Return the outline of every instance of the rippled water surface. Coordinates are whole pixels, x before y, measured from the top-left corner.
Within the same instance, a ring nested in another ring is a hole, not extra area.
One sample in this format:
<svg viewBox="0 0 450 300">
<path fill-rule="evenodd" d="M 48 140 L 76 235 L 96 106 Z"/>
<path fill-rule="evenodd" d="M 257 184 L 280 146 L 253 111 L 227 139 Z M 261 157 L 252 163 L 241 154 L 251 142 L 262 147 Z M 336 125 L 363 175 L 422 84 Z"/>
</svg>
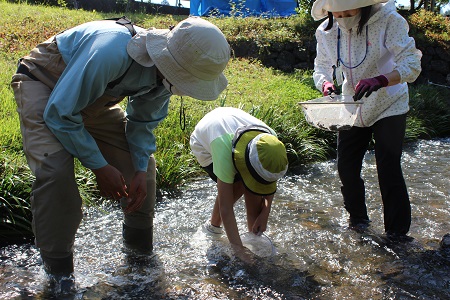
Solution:
<svg viewBox="0 0 450 300">
<path fill-rule="evenodd" d="M 373 151 L 366 155 L 363 174 L 367 185 L 367 200 L 369 215 L 372 221 L 370 232 L 361 234 L 347 229 L 347 214 L 343 207 L 335 160 L 306 167 L 301 174 L 283 178 L 273 206 L 267 234 L 276 250 L 275 255 L 261 259 L 252 267 L 243 264 L 233 257 L 225 239 L 212 240 L 199 229 L 209 217 L 215 197 L 213 182 L 206 179 L 187 185 L 180 196 L 158 202 L 155 221 L 154 257 L 139 256 L 124 249 L 121 236 L 121 213 L 117 207 L 88 208 L 76 238 L 75 255 L 75 275 L 77 282 L 77 294 L 65 298 L 86 299 L 325 299 L 450 299 L 450 252 L 439 248 L 439 242 L 443 235 L 450 232 L 450 139 L 435 141 L 422 141 L 406 146 L 403 157 L 403 168 L 411 199 L 413 220 L 410 234 L 415 240 L 404 244 L 394 244 L 387 242 L 383 235 L 382 209 L 376 174 Z M 33 245 L 12 245 L 0 249 L 0 299 L 52 299 L 40 262 L 38 252 Z M 239 227 L 244 233 L 245 217 L 243 201 L 239 201 L 235 209 Z"/>
</svg>

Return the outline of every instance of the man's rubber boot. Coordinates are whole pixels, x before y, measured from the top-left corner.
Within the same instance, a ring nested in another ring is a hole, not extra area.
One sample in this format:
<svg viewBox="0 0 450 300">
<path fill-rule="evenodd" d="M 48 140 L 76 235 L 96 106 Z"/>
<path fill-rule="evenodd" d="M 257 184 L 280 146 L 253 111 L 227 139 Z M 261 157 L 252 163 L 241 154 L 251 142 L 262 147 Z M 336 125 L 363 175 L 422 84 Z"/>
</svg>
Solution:
<svg viewBox="0 0 450 300">
<path fill-rule="evenodd" d="M 44 269 L 48 277 L 49 281 L 50 287 L 53 293 L 57 295 L 66 295 L 76 293 L 75 278 L 73 274 L 74 270 L 73 258 L 73 254 L 63 258 L 53 258 L 47 257 L 41 253 Z"/>
<path fill-rule="evenodd" d="M 52 258 L 42 255 L 42 252 L 41 255 L 43 262 L 44 269 L 47 274 L 57 276 L 70 276 L 74 271 L 73 254 L 71 254 L 67 257 L 61 258 Z"/>
<path fill-rule="evenodd" d="M 148 228 L 142 229 L 133 228 L 123 224 L 123 232 L 122 232 L 125 245 L 130 248 L 136 250 L 145 254 L 151 254 L 153 249 L 153 226 Z"/>
</svg>

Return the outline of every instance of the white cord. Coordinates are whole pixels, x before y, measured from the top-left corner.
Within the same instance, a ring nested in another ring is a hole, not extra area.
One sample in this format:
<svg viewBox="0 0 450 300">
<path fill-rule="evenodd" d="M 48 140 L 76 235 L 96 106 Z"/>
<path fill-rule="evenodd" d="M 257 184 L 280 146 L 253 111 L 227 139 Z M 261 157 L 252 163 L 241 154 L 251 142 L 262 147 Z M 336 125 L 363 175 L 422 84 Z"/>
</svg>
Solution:
<svg viewBox="0 0 450 300">
<path fill-rule="evenodd" d="M 438 84 L 434 83 L 430 81 L 428 81 L 428 82 L 429 85 L 433 85 L 442 87 L 446 88 L 450 88 L 450 86 Z"/>
</svg>

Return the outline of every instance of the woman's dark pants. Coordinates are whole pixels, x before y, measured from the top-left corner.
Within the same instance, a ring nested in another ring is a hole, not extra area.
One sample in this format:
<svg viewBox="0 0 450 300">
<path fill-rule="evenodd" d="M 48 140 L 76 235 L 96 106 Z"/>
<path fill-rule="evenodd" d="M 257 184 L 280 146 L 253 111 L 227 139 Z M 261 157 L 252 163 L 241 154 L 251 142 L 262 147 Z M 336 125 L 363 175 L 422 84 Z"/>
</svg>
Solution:
<svg viewBox="0 0 450 300">
<path fill-rule="evenodd" d="M 350 225 L 354 226 L 363 223 L 367 223 L 369 219 L 365 202 L 365 188 L 361 173 L 363 158 L 373 137 L 375 144 L 375 153 L 379 185 L 383 204 L 385 233 L 403 235 L 409 231 L 411 220 L 411 210 L 409 198 L 401 166 L 401 157 L 406 125 L 406 114 L 384 118 L 378 121 L 369 128 L 354 127 L 346 131 L 340 131 L 338 135 L 338 157 L 337 161 L 338 171 L 342 185 L 341 189 L 344 200 L 344 205 L 350 216 Z"/>
</svg>

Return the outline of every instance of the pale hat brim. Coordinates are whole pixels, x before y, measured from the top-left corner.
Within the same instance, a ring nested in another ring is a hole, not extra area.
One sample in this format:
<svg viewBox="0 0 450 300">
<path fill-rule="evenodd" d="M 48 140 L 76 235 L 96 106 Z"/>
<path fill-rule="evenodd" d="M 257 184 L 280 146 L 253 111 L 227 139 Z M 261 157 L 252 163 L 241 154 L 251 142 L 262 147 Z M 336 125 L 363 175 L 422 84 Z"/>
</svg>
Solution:
<svg viewBox="0 0 450 300">
<path fill-rule="evenodd" d="M 364 7 L 381 3 L 385 3 L 390 0 L 340 0 L 316 0 L 313 4 L 311 11 L 311 15 L 313 19 L 317 21 L 322 19 L 328 16 L 328 12 L 333 12 L 344 11 Z"/>
<path fill-rule="evenodd" d="M 185 70 L 174 58 L 167 47 L 169 30 L 165 29 L 154 29 L 148 31 L 146 35 L 146 48 L 151 59 L 159 70 L 169 82 L 185 95 L 200 100 L 213 100 L 217 99 L 221 92 L 227 87 L 228 83 L 226 77 L 222 74 L 211 80 L 203 80 L 194 76 Z"/>
<path fill-rule="evenodd" d="M 155 65 L 153 61 L 149 55 L 146 47 L 146 43 L 147 31 L 141 31 L 136 34 L 127 44 L 127 52 L 131 58 L 141 65 L 145 67 L 151 67 Z"/>
</svg>

